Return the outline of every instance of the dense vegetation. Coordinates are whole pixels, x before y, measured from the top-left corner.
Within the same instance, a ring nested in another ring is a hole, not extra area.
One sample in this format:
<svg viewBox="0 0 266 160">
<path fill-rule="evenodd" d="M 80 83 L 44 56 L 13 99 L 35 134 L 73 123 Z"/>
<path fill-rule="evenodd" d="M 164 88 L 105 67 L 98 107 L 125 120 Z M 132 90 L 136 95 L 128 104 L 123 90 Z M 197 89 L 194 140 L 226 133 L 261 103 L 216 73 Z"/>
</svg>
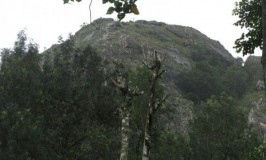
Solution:
<svg viewBox="0 0 266 160">
<path fill-rule="evenodd" d="M 116 87 L 111 81 L 112 77 L 116 76 L 113 71 L 106 70 L 102 59 L 90 46 L 80 49 L 76 47 L 73 35 L 66 40 L 61 40 L 54 53 L 38 54 L 38 44 L 28 43 L 26 35 L 23 31 L 19 33 L 13 49 L 5 49 L 1 51 L 2 58 L 0 74 L 0 157 L 4 160 L 23 160 L 27 159 L 44 160 L 82 160 L 88 159 L 97 160 L 118 159 L 120 154 L 120 126 L 119 107 L 123 101 L 123 97 L 116 91 Z M 191 53 L 192 57 L 197 62 L 191 71 L 182 73 L 177 81 L 183 94 L 195 103 L 193 110 L 194 116 L 188 129 L 188 136 L 165 129 L 161 116 L 166 116 L 171 110 L 166 107 L 159 108 L 152 127 L 151 136 L 151 159 L 158 160 L 210 160 L 239 159 L 244 160 L 255 154 L 254 149 L 260 145 L 258 138 L 247 122 L 247 114 L 236 104 L 234 99 L 238 100 L 242 97 L 250 83 L 250 74 L 239 64 L 226 64 L 215 62 L 213 57 L 207 55 L 209 59 L 199 56 L 196 51 L 208 53 L 201 45 L 202 49 L 196 48 L 195 53 Z M 132 86 L 136 86 L 145 93 L 137 97 L 132 102 L 132 111 L 130 119 L 129 160 L 136 160 L 141 159 L 144 131 L 145 117 L 149 100 L 149 87 L 151 72 L 141 65 L 137 69 L 125 68 L 124 73 Z M 161 97 L 164 88 L 161 82 L 156 84 L 157 88 L 156 97 Z"/>
<path fill-rule="evenodd" d="M 198 45 L 193 48 L 191 53 L 192 59 L 195 63 L 191 71 L 185 72 L 181 74 L 177 80 L 177 84 L 180 88 L 184 95 L 189 99 L 196 103 L 200 103 L 201 101 L 205 101 L 213 95 L 219 96 L 223 92 L 238 99 L 244 94 L 246 90 L 249 85 L 249 75 L 246 69 L 242 66 L 243 62 L 242 58 L 235 60 L 235 63 L 229 63 L 225 61 L 221 58 L 217 57 L 217 55 L 213 55 L 211 50 L 209 50 L 206 46 L 202 45 Z"/>
<path fill-rule="evenodd" d="M 89 47 L 82 51 L 75 48 L 72 38 L 62 42 L 58 49 L 57 54 L 52 57 L 48 54 L 42 58 L 38 51 L 36 44 L 30 44 L 26 45 L 26 35 L 21 32 L 13 50 L 4 50 L 2 53 L 1 78 L 1 148 L 0 155 L 1 159 L 97 159 L 101 157 L 104 159 L 115 158 L 118 153 L 113 148 L 120 144 L 115 140 L 117 137 L 117 116 L 115 111 L 117 104 L 113 88 L 103 86 L 104 81 L 103 72 L 100 64 L 101 58 Z"/>
</svg>

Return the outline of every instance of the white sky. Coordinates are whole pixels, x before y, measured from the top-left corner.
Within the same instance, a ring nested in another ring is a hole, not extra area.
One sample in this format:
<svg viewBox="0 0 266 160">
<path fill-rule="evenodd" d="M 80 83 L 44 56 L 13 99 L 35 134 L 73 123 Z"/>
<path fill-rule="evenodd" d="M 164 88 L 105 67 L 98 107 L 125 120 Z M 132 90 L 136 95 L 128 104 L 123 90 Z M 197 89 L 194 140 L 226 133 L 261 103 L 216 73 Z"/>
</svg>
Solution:
<svg viewBox="0 0 266 160">
<path fill-rule="evenodd" d="M 34 41 L 40 45 L 40 51 L 43 51 L 44 47 L 49 48 L 52 44 L 57 43 L 58 36 L 66 37 L 70 33 L 74 33 L 80 29 L 80 25 L 84 22 L 89 23 L 89 6 L 90 0 L 83 0 L 82 2 L 63 5 L 63 0 L 0 0 L 0 48 L 11 48 L 13 45 L 17 34 L 21 29 L 26 29 L 28 36 L 34 39 Z M 242 32 L 240 28 L 232 25 L 238 18 L 232 16 L 232 12 L 236 0 L 153 0 L 138 0 L 137 4 L 141 15 L 131 15 L 126 17 L 123 21 L 133 21 L 142 19 L 147 20 L 152 20 L 161 21 L 169 24 L 173 24 L 193 27 L 209 37 L 222 43 L 229 52 L 235 56 L 241 56 L 241 54 L 236 54 L 233 48 L 234 42 L 236 38 L 239 38 Z M 108 8 L 111 4 L 102 4 L 102 0 L 93 0 L 92 9 L 92 16 L 93 20 L 102 17 L 108 17 L 116 19 L 116 15 L 107 15 L 105 14 Z"/>
</svg>

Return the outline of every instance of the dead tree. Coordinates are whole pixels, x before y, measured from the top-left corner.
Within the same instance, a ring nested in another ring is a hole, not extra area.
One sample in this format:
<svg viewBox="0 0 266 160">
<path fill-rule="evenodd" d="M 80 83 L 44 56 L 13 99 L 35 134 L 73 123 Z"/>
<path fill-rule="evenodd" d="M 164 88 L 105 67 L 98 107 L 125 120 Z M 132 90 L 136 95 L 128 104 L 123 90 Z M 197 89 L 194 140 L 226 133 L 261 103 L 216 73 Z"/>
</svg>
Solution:
<svg viewBox="0 0 266 160">
<path fill-rule="evenodd" d="M 142 160 L 148 160 L 150 159 L 151 141 L 151 132 L 153 120 L 155 114 L 158 109 L 164 102 L 166 98 L 166 96 L 165 96 L 162 98 L 157 98 L 156 95 L 156 84 L 158 81 L 158 80 L 162 75 L 162 74 L 166 71 L 161 69 L 162 61 L 162 60 L 158 55 L 156 51 L 155 51 L 151 58 L 150 64 L 149 62 L 143 62 L 144 66 L 149 69 L 152 73 L 149 84 L 149 100 L 148 109 L 146 117 L 144 133 L 144 138 L 143 147 Z"/>
<path fill-rule="evenodd" d="M 127 160 L 128 155 L 129 141 L 129 136 L 130 126 L 129 128 L 130 115 L 132 108 L 132 104 L 135 97 L 140 95 L 144 92 L 140 92 L 138 87 L 137 86 L 133 87 L 129 86 L 129 83 L 127 78 L 126 73 L 123 72 L 123 68 L 124 68 L 123 64 L 118 62 L 116 59 L 114 62 L 115 65 L 116 79 L 112 79 L 113 84 L 115 85 L 122 98 L 122 101 L 119 107 L 119 114 L 122 122 L 121 123 L 121 145 L 120 160 Z"/>
</svg>

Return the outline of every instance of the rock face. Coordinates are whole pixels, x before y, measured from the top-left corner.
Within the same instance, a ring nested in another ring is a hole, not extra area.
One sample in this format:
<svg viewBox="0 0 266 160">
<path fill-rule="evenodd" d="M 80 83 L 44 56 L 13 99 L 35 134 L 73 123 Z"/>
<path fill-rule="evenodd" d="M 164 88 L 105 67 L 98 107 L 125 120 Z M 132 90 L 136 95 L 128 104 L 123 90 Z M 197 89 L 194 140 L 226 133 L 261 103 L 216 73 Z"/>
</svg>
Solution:
<svg viewBox="0 0 266 160">
<path fill-rule="evenodd" d="M 261 57 L 259 56 L 255 56 L 251 55 L 253 56 L 249 56 L 246 61 L 245 60 L 244 66 L 251 76 L 252 80 L 255 82 L 253 82 L 254 84 L 254 88 L 256 84 L 256 88 L 258 89 L 260 88 L 261 90 L 261 87 L 258 88 L 258 85 L 263 83 L 257 83 L 261 80 L 263 80 L 263 73 L 262 66 L 260 62 L 261 62 Z M 260 86 L 262 86 L 261 84 Z"/>
<path fill-rule="evenodd" d="M 258 80 L 256 85 L 256 89 L 259 91 L 261 91 L 265 89 L 265 86 L 263 81 L 262 80 Z"/>
<path fill-rule="evenodd" d="M 167 84 L 173 84 L 180 71 L 191 70 L 194 64 L 193 60 L 191 59 L 192 51 L 203 50 L 206 50 L 211 54 L 207 56 L 212 56 L 226 63 L 233 63 L 234 59 L 228 51 L 217 41 L 212 40 L 198 31 L 190 27 L 187 27 L 175 25 L 168 25 L 162 22 L 150 21 L 144 21 L 144 20 L 133 22 L 118 22 L 111 19 L 97 19 L 91 24 L 84 27 L 74 35 L 78 45 L 83 46 L 89 44 L 95 47 L 106 60 L 115 58 L 122 59 L 127 64 L 133 66 L 140 64 L 143 57 L 155 50 L 161 54 L 166 60 L 165 64 L 167 69 L 166 77 Z M 198 54 L 205 55 L 204 51 Z"/>
<path fill-rule="evenodd" d="M 248 67 L 249 66 L 251 66 L 255 64 L 260 64 L 261 58 L 260 56 L 249 56 L 245 62 L 245 64 L 244 65 Z"/>
<path fill-rule="evenodd" d="M 253 125 L 263 139 L 264 142 L 266 139 L 266 117 L 264 113 L 265 113 L 265 109 L 266 103 L 264 98 L 260 98 L 257 102 L 253 102 L 253 106 L 250 111 L 249 114 L 249 123 Z"/>
<path fill-rule="evenodd" d="M 192 113 L 190 107 L 185 107 L 194 105 L 180 96 L 178 87 L 175 82 L 181 72 L 188 71 L 194 67 L 196 59 L 190 58 L 194 55 L 199 54 L 195 57 L 202 59 L 205 57 L 210 57 L 217 60 L 222 61 L 226 64 L 230 64 L 234 63 L 234 59 L 228 51 L 217 41 L 212 40 L 198 31 L 190 27 L 187 27 L 175 25 L 168 25 L 162 22 L 150 21 L 122 22 L 118 22 L 111 19 L 98 19 L 89 25 L 85 26 L 75 34 L 75 40 L 78 47 L 82 48 L 88 45 L 94 47 L 103 58 L 108 61 L 116 58 L 121 59 L 124 64 L 133 67 L 140 65 L 144 57 L 148 55 L 156 50 L 159 54 L 161 56 L 165 58 L 164 64 L 167 71 L 163 80 L 166 92 L 172 96 L 171 101 L 168 102 L 173 109 L 172 116 L 175 122 L 173 122 L 168 119 L 167 125 L 167 129 L 176 131 L 175 127 L 184 129 L 192 117 Z"/>
</svg>

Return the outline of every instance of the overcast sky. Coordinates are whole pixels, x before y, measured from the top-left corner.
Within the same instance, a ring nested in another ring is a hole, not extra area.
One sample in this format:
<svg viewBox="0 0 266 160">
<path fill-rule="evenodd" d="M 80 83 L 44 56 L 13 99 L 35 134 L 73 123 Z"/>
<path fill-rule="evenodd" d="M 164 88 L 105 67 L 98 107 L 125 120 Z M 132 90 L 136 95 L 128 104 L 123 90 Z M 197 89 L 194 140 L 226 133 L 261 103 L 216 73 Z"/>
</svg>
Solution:
<svg viewBox="0 0 266 160">
<path fill-rule="evenodd" d="M 0 48 L 9 48 L 13 46 L 17 34 L 21 29 L 26 29 L 28 36 L 34 39 L 34 41 L 40 45 L 40 50 L 43 51 L 44 47 L 49 48 L 52 44 L 57 43 L 58 36 L 66 37 L 70 33 L 74 33 L 80 29 L 80 25 L 85 22 L 89 24 L 89 6 L 90 0 L 83 0 L 82 2 L 63 5 L 63 0 L 0 0 Z M 235 0 L 154 0 L 138 0 L 137 4 L 141 15 L 129 15 L 122 21 L 151 20 L 161 21 L 169 24 L 173 24 L 193 27 L 212 39 L 220 41 L 230 53 L 235 56 L 241 56 L 241 54 L 236 54 L 233 48 L 234 42 L 236 38 L 239 38 L 242 32 L 240 28 L 233 26 L 233 24 L 238 18 L 232 16 L 232 11 L 235 5 Z M 107 17 L 116 19 L 116 15 L 107 15 L 105 14 L 110 4 L 102 4 L 102 0 L 93 0 L 92 9 L 92 20 L 102 17 Z"/>
</svg>

